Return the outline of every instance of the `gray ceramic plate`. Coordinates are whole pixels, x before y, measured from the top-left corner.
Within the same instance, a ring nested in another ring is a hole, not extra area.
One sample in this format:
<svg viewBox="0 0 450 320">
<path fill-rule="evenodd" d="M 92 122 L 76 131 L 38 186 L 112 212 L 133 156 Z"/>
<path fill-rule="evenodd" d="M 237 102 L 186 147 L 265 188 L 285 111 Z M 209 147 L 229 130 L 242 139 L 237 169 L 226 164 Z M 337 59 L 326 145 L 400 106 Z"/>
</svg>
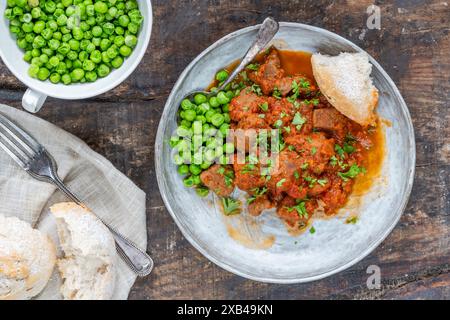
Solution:
<svg viewBox="0 0 450 320">
<path fill-rule="evenodd" d="M 413 183 L 415 160 L 415 147 L 413 127 L 408 110 L 396 86 L 379 64 L 371 58 L 373 69 L 372 75 L 374 83 L 380 92 L 379 115 L 393 124 L 385 127 L 387 154 L 384 161 L 381 177 L 355 207 L 343 209 L 357 211 L 360 217 L 357 224 L 346 224 L 342 218 L 314 221 L 315 234 L 306 233 L 295 237 L 288 234 L 285 227 L 275 215 L 267 213 L 257 218 L 235 217 L 231 219 L 222 215 L 215 204 L 213 196 L 206 200 L 198 197 L 195 192 L 184 187 L 171 158 L 171 151 L 168 140 L 176 127 L 176 112 L 182 97 L 192 90 L 206 87 L 213 78 L 216 71 L 243 56 L 256 35 L 258 25 L 237 31 L 223 38 L 201 53 L 184 71 L 175 85 L 166 103 L 157 134 L 156 145 L 156 170 L 159 187 L 166 206 L 185 237 L 206 257 L 226 270 L 253 280 L 277 283 L 298 283 L 320 279 L 346 269 L 361 260 L 379 245 L 393 229 L 404 210 Z M 280 30 L 275 39 L 276 43 L 286 48 L 335 55 L 342 51 L 358 52 L 363 50 L 336 34 L 322 29 L 295 23 L 281 23 Z M 230 237 L 230 229 L 235 237 Z M 273 240 L 272 246 L 266 245 Z"/>
</svg>

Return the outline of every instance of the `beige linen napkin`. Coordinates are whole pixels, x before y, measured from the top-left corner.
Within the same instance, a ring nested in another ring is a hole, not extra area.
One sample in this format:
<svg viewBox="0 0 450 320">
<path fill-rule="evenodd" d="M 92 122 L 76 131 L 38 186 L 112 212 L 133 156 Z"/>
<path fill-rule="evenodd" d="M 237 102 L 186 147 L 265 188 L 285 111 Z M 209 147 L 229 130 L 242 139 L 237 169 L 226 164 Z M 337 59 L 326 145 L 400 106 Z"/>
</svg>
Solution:
<svg viewBox="0 0 450 320">
<path fill-rule="evenodd" d="M 145 193 L 136 186 L 124 175 L 113 167 L 111 163 L 88 147 L 83 141 L 47 122 L 29 114 L 7 106 L 0 104 L 0 112 L 29 132 L 36 139 L 51 153 L 58 163 L 58 173 L 71 190 L 76 194 L 99 216 L 135 243 L 141 248 L 146 248 L 147 242 L 145 204 Z M 48 209 L 54 203 L 69 200 L 52 185 L 35 180 L 19 167 L 4 151 L 0 148 L 0 214 L 8 216 L 15 216 L 30 223 L 48 234 L 58 246 L 55 223 Z M 113 299 L 126 299 L 136 278 L 134 274 L 118 256 L 116 285 Z M 59 292 L 60 280 L 56 267 L 46 289 L 36 298 L 41 299 L 62 299 Z"/>
</svg>

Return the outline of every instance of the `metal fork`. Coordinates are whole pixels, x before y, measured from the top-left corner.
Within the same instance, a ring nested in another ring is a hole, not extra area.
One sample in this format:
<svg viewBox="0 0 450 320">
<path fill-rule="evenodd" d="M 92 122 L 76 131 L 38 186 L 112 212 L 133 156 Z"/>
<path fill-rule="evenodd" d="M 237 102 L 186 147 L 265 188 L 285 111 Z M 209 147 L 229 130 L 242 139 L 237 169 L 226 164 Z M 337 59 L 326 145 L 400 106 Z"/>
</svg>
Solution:
<svg viewBox="0 0 450 320">
<path fill-rule="evenodd" d="M 54 159 L 42 145 L 36 141 L 33 137 L 0 113 L 0 147 L 4 150 L 27 172 L 33 177 L 38 180 L 53 184 L 68 197 L 77 204 L 83 205 L 81 200 L 72 192 L 68 189 L 60 178 L 57 173 L 57 164 Z M 117 252 L 134 273 L 142 277 L 149 275 L 153 268 L 153 261 L 149 255 L 140 249 L 131 241 L 100 219 L 111 232 L 115 240 Z"/>
</svg>

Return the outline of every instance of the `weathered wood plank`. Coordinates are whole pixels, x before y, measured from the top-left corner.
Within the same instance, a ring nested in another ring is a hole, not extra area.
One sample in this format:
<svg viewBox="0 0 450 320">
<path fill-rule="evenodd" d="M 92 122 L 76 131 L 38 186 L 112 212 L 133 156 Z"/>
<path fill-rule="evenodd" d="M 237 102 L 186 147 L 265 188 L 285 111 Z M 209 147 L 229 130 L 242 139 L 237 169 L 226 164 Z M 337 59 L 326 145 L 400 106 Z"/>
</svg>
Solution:
<svg viewBox="0 0 450 320">
<path fill-rule="evenodd" d="M 101 96 L 87 100 L 64 102 L 50 98 L 39 116 L 78 136 L 107 158 L 147 193 L 149 251 L 155 257 L 156 269 L 149 278 L 138 280 L 130 295 L 131 299 L 155 299 L 208 298 L 241 299 L 257 298 L 274 299 L 336 298 L 391 299 L 450 298 L 449 288 L 450 258 L 450 197 L 448 192 L 450 185 L 450 128 L 450 37 L 449 33 L 450 7 L 447 2 L 438 0 L 395 1 L 375 1 L 381 8 L 382 30 L 366 30 L 366 8 L 374 1 L 326 1 L 212 0 L 185 0 L 177 1 L 153 0 L 155 22 L 150 46 L 140 67 L 119 87 Z M 410 109 L 416 131 L 417 147 L 417 169 L 416 180 L 406 212 L 390 236 L 368 257 L 353 267 L 335 276 L 309 284 L 284 286 L 258 283 L 232 275 L 209 262 L 184 239 L 165 208 L 158 191 L 154 169 L 154 144 L 157 125 L 167 97 L 178 76 L 191 60 L 214 41 L 237 29 L 260 22 L 269 14 L 281 21 L 296 21 L 329 29 L 353 41 L 373 55 L 397 83 Z M 0 102 L 20 107 L 21 94 L 26 88 L 0 63 Z M 382 273 L 382 290 L 368 290 L 366 269 L 371 264 L 379 265 Z"/>
</svg>

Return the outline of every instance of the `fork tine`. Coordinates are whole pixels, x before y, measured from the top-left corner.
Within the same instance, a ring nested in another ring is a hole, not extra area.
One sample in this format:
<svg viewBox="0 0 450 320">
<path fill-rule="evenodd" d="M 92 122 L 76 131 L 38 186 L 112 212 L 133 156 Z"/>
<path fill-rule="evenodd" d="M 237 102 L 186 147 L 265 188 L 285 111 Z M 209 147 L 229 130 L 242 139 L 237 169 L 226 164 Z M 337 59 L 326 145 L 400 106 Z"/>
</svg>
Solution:
<svg viewBox="0 0 450 320">
<path fill-rule="evenodd" d="M 42 145 L 38 142 L 26 132 L 6 117 L 0 113 L 0 126 L 5 128 L 6 131 L 12 136 L 14 140 L 19 142 L 22 147 L 26 149 L 29 153 L 31 155 L 38 153 L 43 149 Z"/>
<path fill-rule="evenodd" d="M 17 150 L 16 146 L 1 132 L 0 133 L 0 147 L 23 168 L 25 169 L 27 165 L 27 162 L 23 157 Z"/>
</svg>

